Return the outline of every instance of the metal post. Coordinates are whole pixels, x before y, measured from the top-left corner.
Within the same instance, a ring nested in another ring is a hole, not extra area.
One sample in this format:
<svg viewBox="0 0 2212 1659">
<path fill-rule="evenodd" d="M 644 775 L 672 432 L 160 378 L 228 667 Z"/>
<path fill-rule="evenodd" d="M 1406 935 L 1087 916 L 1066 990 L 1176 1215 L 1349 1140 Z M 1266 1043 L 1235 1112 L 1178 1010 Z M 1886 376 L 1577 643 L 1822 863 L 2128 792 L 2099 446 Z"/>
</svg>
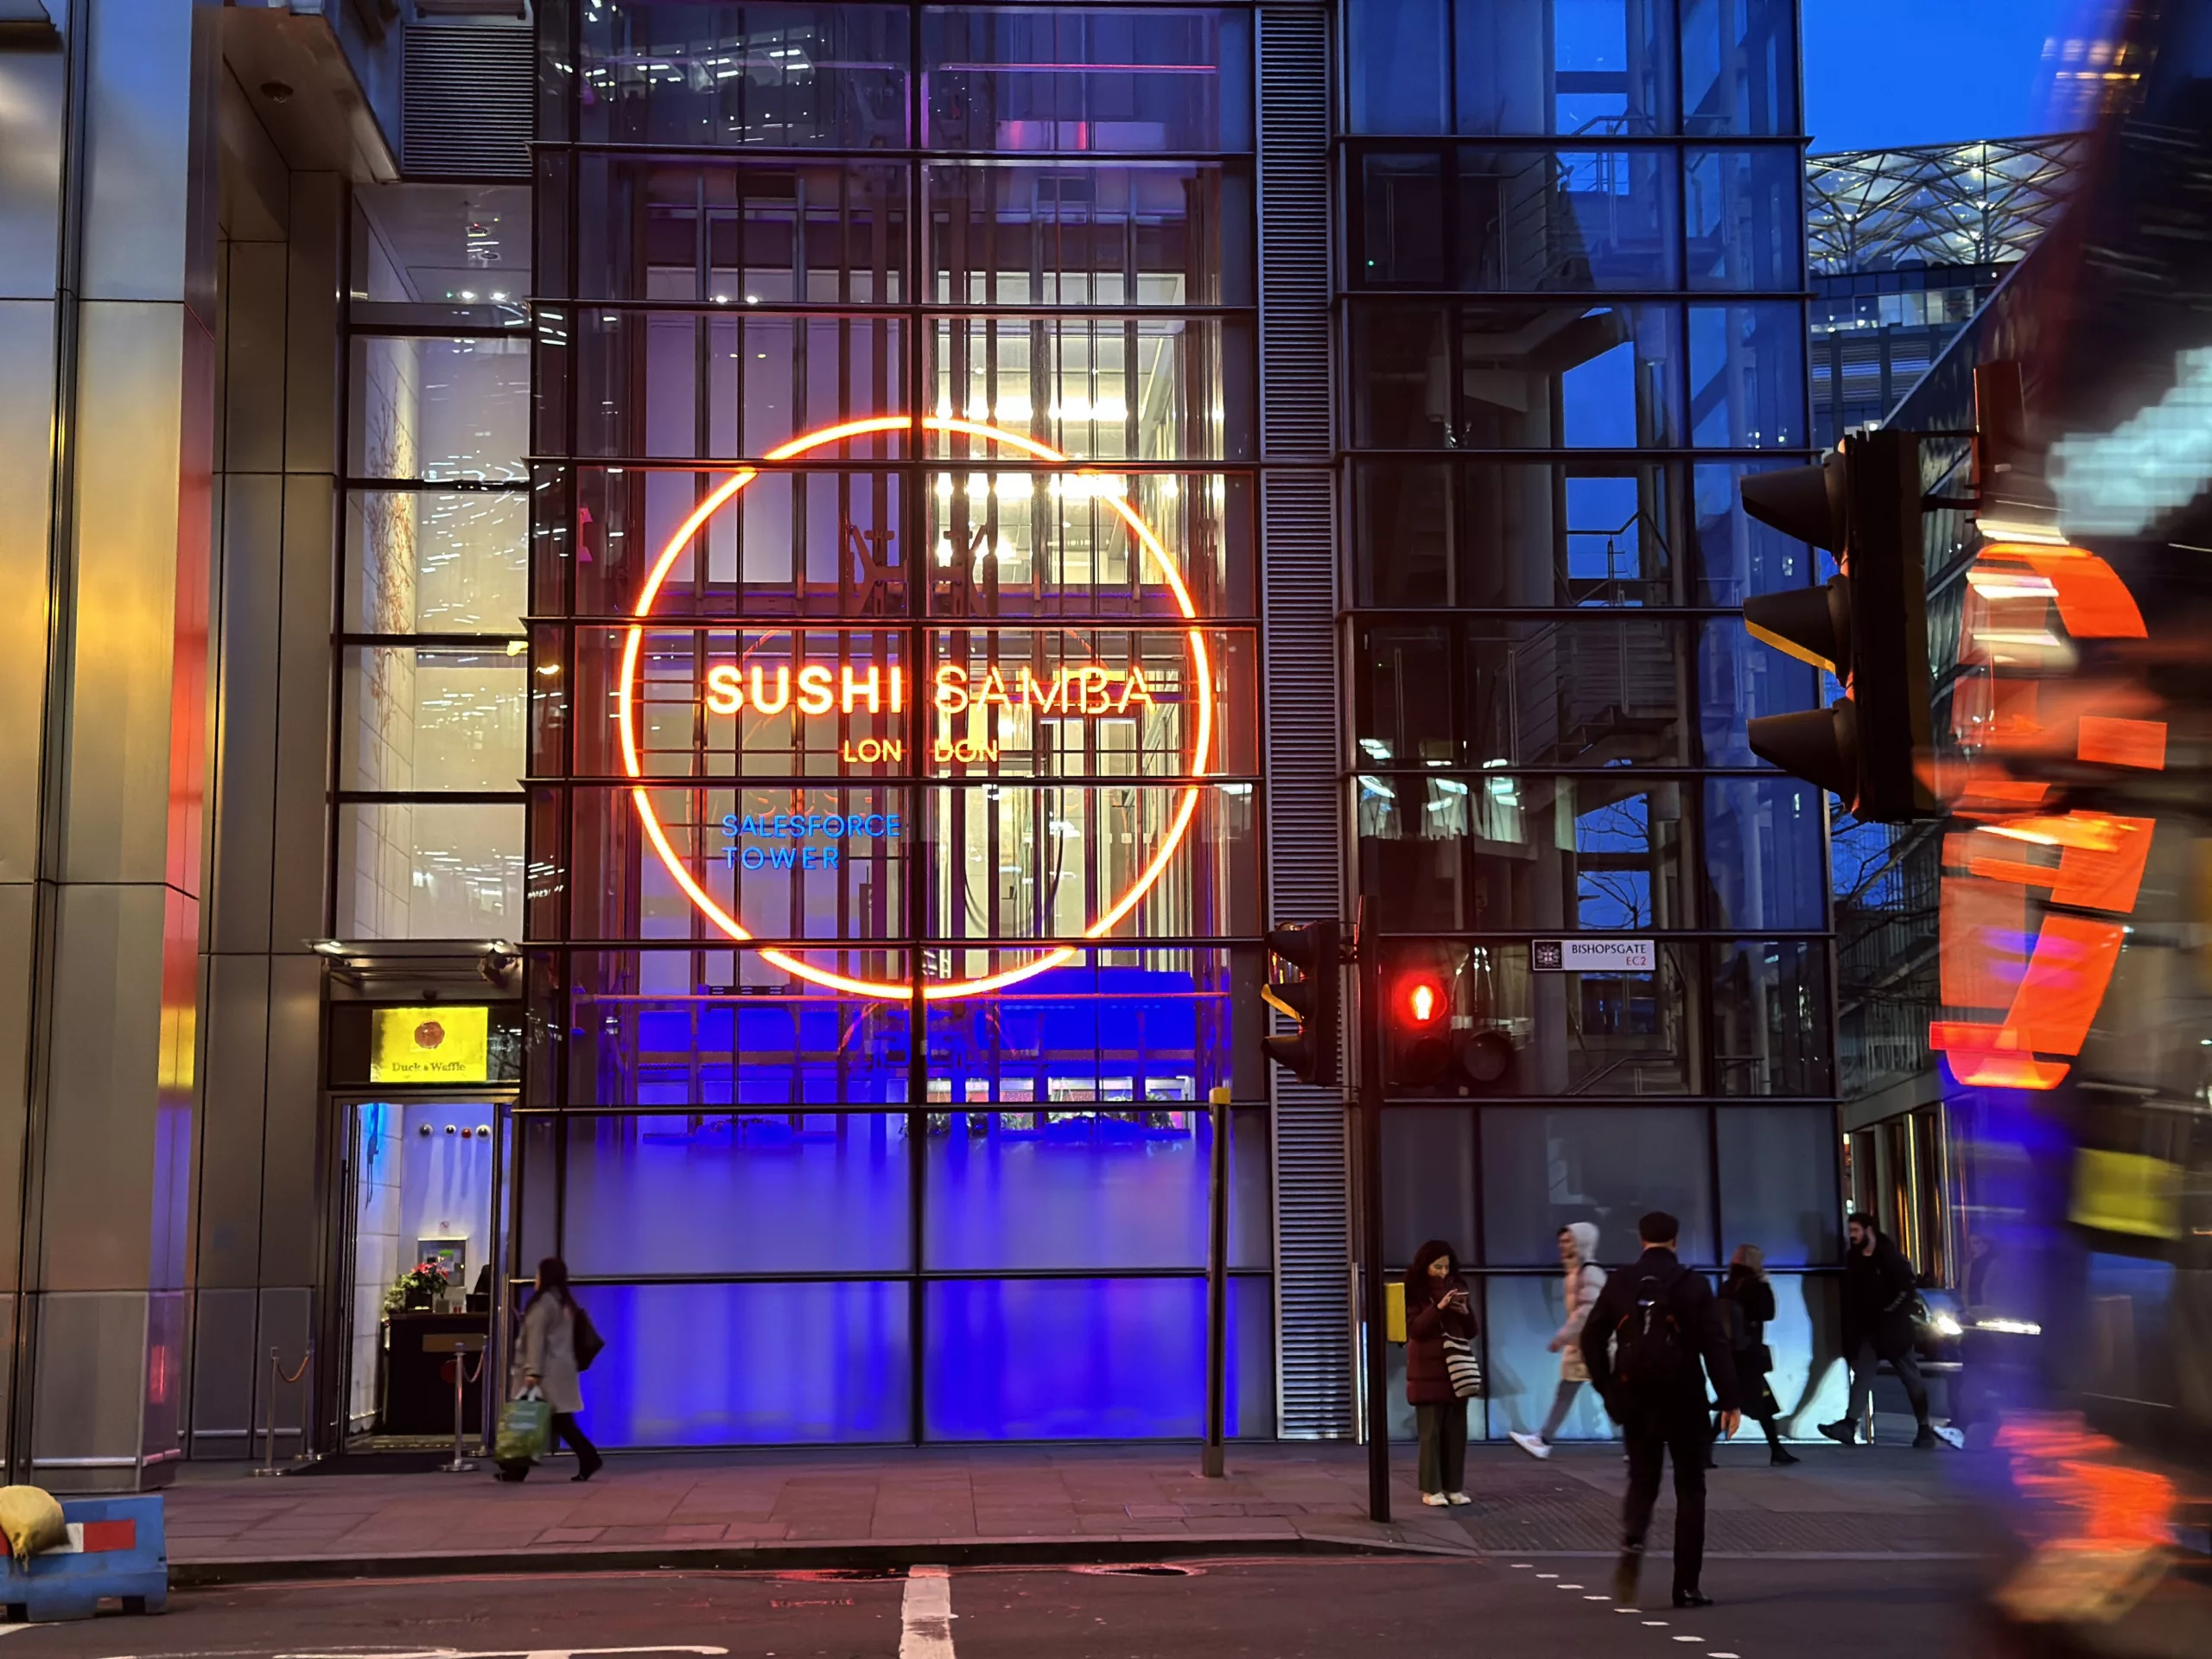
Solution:
<svg viewBox="0 0 2212 1659">
<path fill-rule="evenodd" d="M 1359 1055 L 1357 1212 L 1362 1289 L 1366 1436 L 1368 1442 L 1370 1517 L 1378 1523 L 1390 1521 L 1387 1354 L 1387 1288 L 1384 1281 L 1381 1170 L 1382 1100 L 1381 950 L 1376 930 L 1379 907 L 1364 893 L 1359 899 L 1356 932 Z"/>
<path fill-rule="evenodd" d="M 266 1414 L 264 1459 L 263 1466 L 256 1471 L 258 1475 L 276 1476 L 275 1445 L 276 1431 L 276 1393 L 282 1376 L 278 1346 L 272 1345 L 270 1351 L 270 1368 Z"/>
<path fill-rule="evenodd" d="M 1228 1179 L 1230 1123 L 1230 1090 L 1224 1084 L 1210 1090 L 1208 1112 L 1211 1139 L 1210 1166 L 1209 1232 L 1207 1277 L 1207 1365 L 1202 1478 L 1222 1478 L 1225 1475 L 1226 1283 L 1228 1249 Z"/>
<path fill-rule="evenodd" d="M 457 1346 L 449 1357 L 453 1370 L 454 1455 L 451 1463 L 441 1466 L 441 1472 L 459 1473 L 474 1471 L 477 1465 L 465 1456 L 464 1441 L 466 1428 L 464 1400 L 467 1354 Z"/>
</svg>

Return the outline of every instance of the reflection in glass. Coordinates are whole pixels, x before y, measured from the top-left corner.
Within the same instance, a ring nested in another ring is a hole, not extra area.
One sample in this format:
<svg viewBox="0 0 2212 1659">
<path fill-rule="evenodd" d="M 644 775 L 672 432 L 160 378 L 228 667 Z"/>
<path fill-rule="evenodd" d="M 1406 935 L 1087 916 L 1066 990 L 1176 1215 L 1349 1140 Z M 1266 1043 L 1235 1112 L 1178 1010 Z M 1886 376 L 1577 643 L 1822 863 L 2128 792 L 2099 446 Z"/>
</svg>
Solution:
<svg viewBox="0 0 2212 1659">
<path fill-rule="evenodd" d="M 1700 626 L 1697 657 L 1697 693 L 1701 731 L 1700 747 L 1703 763 L 1713 766 L 1763 766 L 1767 765 L 1751 751 L 1745 726 L 1751 717 L 1805 709 L 1816 705 L 1818 670 L 1751 640 L 1737 619 L 1713 619 Z"/>
<path fill-rule="evenodd" d="M 519 634 L 526 609 L 528 498 L 516 492 L 348 491 L 344 626 L 348 632 Z"/>
<path fill-rule="evenodd" d="M 1696 603 L 1738 607 L 1746 597 L 1809 585 L 1815 576 L 1814 555 L 1810 547 L 1751 518 L 1742 508 L 1739 484 L 1745 474 L 1801 462 L 1787 461 L 1700 462 L 1694 469 Z"/>
<path fill-rule="evenodd" d="M 1700 448 L 1787 448 L 1806 442 L 1803 306 L 1792 301 L 1727 305 L 1691 305 L 1688 324 L 1691 442 Z"/>
<path fill-rule="evenodd" d="M 502 791 L 516 788 L 524 771 L 524 727 L 530 690 L 527 660 L 505 650 L 397 647 L 351 649 L 345 653 L 340 788 L 365 791 Z"/>
<path fill-rule="evenodd" d="M 1714 1075 L 1713 1092 L 1732 1095 L 1824 1096 L 1834 1087 L 1828 1019 L 1826 946 L 1810 941 L 1746 941 L 1716 946 L 1712 990 Z"/>
<path fill-rule="evenodd" d="M 358 335 L 353 339 L 347 466 L 353 479 L 417 479 L 428 481 L 518 481 L 525 476 L 523 458 L 530 448 L 527 427 L 531 387 L 531 343 L 523 339 L 438 339 Z"/>
<path fill-rule="evenodd" d="M 1843 1198 L 1837 1168 L 1839 1141 L 1834 1116 L 1824 1107 L 1722 1107 L 1716 1111 L 1724 1255 L 1745 1243 L 1760 1247 L 1770 1268 L 1827 1265 L 1836 1258 Z"/>
<path fill-rule="evenodd" d="M 1663 448 L 1680 442 L 1680 316 L 1674 306 L 1564 303 L 1549 307 L 1502 304 L 1453 307 L 1369 304 L 1356 308 L 1351 317 L 1354 440 L 1363 447 L 1422 448 Z"/>
<path fill-rule="evenodd" d="M 1680 785 L 1625 774 L 1580 778 L 1525 777 L 1491 770 L 1475 776 L 1400 775 L 1358 779 L 1362 861 L 1369 892 L 1376 893 L 1387 927 L 1516 931 L 1532 929 L 1622 932 L 1688 925 L 1680 889 L 1682 830 Z"/>
<path fill-rule="evenodd" d="M 1684 188 L 1690 286 L 1694 289 L 1793 290 L 1802 285 L 1803 219 L 1801 204 L 1802 162 L 1795 148 L 1691 150 L 1684 162 Z"/>
<path fill-rule="evenodd" d="M 1347 8 L 1351 125 L 1354 133 L 1412 134 L 1445 131 L 1448 68 L 1446 0 L 1354 0 Z"/>
<path fill-rule="evenodd" d="M 1770 929 L 1817 931 L 1826 926 L 1825 794 L 1814 786 L 1794 779 L 1708 779 L 1704 785 L 1704 854 L 1708 926 L 1741 930 Z"/>
<path fill-rule="evenodd" d="M 1796 0 L 1680 0 L 1684 130 L 1690 134 L 1783 135 L 1800 130 L 1797 118 Z"/>
<path fill-rule="evenodd" d="M 516 804 L 385 802 L 353 804 L 339 807 L 338 936 L 349 940 L 481 939 L 512 938 L 521 932 L 524 808 Z"/>
<path fill-rule="evenodd" d="M 1638 1217 L 1654 1209 L 1672 1212 L 1681 1224 L 1680 1252 L 1686 1262 L 1709 1265 L 1716 1261 L 1706 1116 L 1699 1109 L 1642 1106 L 1624 1108 L 1492 1107 L 1481 1115 L 1485 1262 L 1492 1265 L 1554 1266 L 1557 1235 L 1570 1222 L 1591 1222 L 1599 1229 L 1602 1256 L 1609 1262 L 1634 1260 Z"/>
<path fill-rule="evenodd" d="M 1670 0 L 1457 0 L 1454 24 L 1456 130 L 1467 134 L 1655 135 L 1674 131 L 1673 48 Z"/>
<path fill-rule="evenodd" d="M 1384 1259 L 1401 1270 L 1431 1238 L 1450 1243 L 1465 1262 L 1475 1260 L 1478 1248 L 1474 1194 L 1476 1160 L 1476 1114 L 1466 1108 L 1436 1107 L 1387 1110 L 1382 1118 L 1382 1185 Z"/>
<path fill-rule="evenodd" d="M 1458 287 L 1514 292 L 1672 288 L 1677 280 L 1676 158 L 1669 150 L 1528 151 L 1461 149 L 1457 156 Z"/>
<path fill-rule="evenodd" d="M 1678 603 L 1673 545 L 1678 474 L 1662 466 L 1593 460 L 1554 461 L 1361 462 L 1353 470 L 1355 571 L 1363 603 L 1394 607 L 1629 607 Z"/>
<path fill-rule="evenodd" d="M 1554 1272 L 1540 1276 L 1491 1275 L 1485 1283 L 1485 1395 L 1489 1408 L 1489 1437 L 1498 1440 L 1513 1432 L 1533 1433 L 1543 1426 L 1550 1412 L 1560 1376 L 1560 1357 L 1548 1347 L 1565 1320 L 1563 1275 Z M 1619 1434 L 1592 1387 L 1586 1384 L 1577 1392 L 1568 1414 L 1551 1438 L 1555 1441 L 1613 1440 Z M 1633 1261 L 1637 1244 L 1632 1217 L 1609 1236 L 1601 1231 L 1598 1255 L 1602 1263 Z"/>
<path fill-rule="evenodd" d="M 1365 677 L 1360 685 L 1362 747 L 1370 759 L 1493 767 L 1592 766 L 1687 762 L 1684 709 L 1686 631 L 1671 621 L 1600 612 L 1567 619 L 1467 618 L 1456 628 L 1372 626 L 1360 644 Z"/>
</svg>

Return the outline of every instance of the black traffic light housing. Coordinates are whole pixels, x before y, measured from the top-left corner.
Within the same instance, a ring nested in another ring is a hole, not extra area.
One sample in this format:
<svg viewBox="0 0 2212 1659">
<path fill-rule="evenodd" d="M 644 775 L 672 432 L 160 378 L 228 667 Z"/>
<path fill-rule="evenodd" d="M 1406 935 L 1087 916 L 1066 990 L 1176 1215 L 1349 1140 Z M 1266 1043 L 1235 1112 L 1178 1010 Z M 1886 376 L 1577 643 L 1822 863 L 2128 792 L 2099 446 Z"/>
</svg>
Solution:
<svg viewBox="0 0 2212 1659">
<path fill-rule="evenodd" d="M 1268 1058 L 1306 1083 L 1328 1088 L 1338 1081 L 1342 1026 L 1341 997 L 1342 926 L 1332 919 L 1277 926 L 1266 935 L 1271 958 L 1264 1000 L 1273 1007 L 1299 1023 L 1295 1034 L 1263 1036 L 1262 1047 Z"/>
<path fill-rule="evenodd" d="M 1749 598 L 1743 607 L 1746 626 L 1756 639 L 1830 671 L 1845 683 L 1846 696 L 1828 709 L 1752 718 L 1746 728 L 1752 751 L 1785 771 L 1836 793 L 1861 820 L 1894 823 L 1935 817 L 1938 808 L 1920 766 L 1932 747 L 1931 684 L 1928 664 L 1919 442 L 1911 433 L 1879 429 L 1851 435 L 1819 465 L 1748 475 L 1740 483 L 1745 508 L 1755 519 L 1839 555 L 1841 572 L 1821 588 Z"/>
</svg>

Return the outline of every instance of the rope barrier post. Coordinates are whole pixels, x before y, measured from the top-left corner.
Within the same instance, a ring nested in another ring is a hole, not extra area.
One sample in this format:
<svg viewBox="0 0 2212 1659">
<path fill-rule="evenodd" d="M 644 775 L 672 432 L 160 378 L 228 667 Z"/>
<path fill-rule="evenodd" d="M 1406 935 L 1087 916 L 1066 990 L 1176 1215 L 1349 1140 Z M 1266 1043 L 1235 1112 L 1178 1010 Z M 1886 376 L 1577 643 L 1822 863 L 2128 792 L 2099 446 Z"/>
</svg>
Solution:
<svg viewBox="0 0 2212 1659">
<path fill-rule="evenodd" d="M 423 1338 L 423 1351 L 448 1354 L 453 1374 L 454 1454 L 451 1462 L 440 1466 L 440 1472 L 460 1473 L 471 1472 L 479 1466 L 466 1457 L 465 1386 L 467 1380 L 467 1357 L 472 1354 L 479 1356 L 476 1376 L 481 1378 L 487 1338 L 484 1333 L 435 1334 Z"/>
<path fill-rule="evenodd" d="M 270 1350 L 270 1371 L 265 1417 L 264 1462 L 254 1471 L 257 1476 L 276 1476 L 279 1471 L 276 1466 L 275 1453 L 276 1422 L 276 1391 L 282 1376 L 278 1347 L 272 1344 Z"/>
<path fill-rule="evenodd" d="M 282 1369 L 279 1346 L 272 1345 L 270 1351 L 270 1377 L 265 1421 L 265 1446 L 263 1464 L 252 1471 L 257 1476 L 278 1476 L 289 1472 L 291 1468 L 315 1461 L 306 1450 L 307 1425 L 311 1415 L 312 1385 L 302 1388 L 302 1443 L 300 1453 L 281 1468 L 276 1463 L 275 1449 L 277 1433 L 276 1395 L 281 1387 L 301 1382 L 307 1375 L 314 1356 L 314 1344 L 309 1341 L 299 1367 L 287 1376 Z"/>
</svg>

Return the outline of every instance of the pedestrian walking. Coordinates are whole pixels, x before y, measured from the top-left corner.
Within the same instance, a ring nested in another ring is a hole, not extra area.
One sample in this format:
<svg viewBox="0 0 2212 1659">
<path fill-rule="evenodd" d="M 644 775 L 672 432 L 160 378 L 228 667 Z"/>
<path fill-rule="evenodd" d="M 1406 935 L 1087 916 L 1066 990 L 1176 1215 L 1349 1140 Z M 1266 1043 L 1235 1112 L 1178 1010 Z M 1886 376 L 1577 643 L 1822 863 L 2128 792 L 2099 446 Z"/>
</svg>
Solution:
<svg viewBox="0 0 2212 1659">
<path fill-rule="evenodd" d="M 1414 1408 L 1419 1443 L 1419 1480 L 1422 1503 L 1427 1506 L 1465 1505 L 1471 1501 L 1465 1491 L 1465 1464 L 1468 1434 L 1466 1401 L 1452 1375 L 1446 1344 L 1471 1344 L 1478 1330 L 1455 1252 L 1443 1241 L 1430 1241 L 1418 1250 L 1405 1281 L 1407 1346 L 1407 1398 Z"/>
<path fill-rule="evenodd" d="M 1929 1421 L 1929 1400 L 1913 1352 L 1915 1306 L 1918 1292 L 1916 1275 L 1903 1252 L 1862 1212 L 1848 1217 L 1842 1301 L 1843 1350 L 1850 1372 L 1849 1403 L 1845 1419 L 1820 1426 L 1821 1433 L 1844 1445 L 1853 1444 L 1866 1414 L 1880 1361 L 1890 1362 L 1906 1393 L 1918 1425 L 1913 1447 L 1928 1450 L 1939 1443 Z"/>
<path fill-rule="evenodd" d="M 1666 1459 L 1672 1455 L 1676 1503 L 1673 1604 L 1683 1608 L 1711 1605 L 1700 1584 L 1706 1526 L 1706 1471 L 1712 1432 L 1707 1415 L 1707 1376 L 1719 1399 L 1723 1434 L 1732 1436 L 1738 1423 L 1736 1375 L 1707 1281 L 1677 1259 L 1678 1221 L 1662 1211 L 1642 1217 L 1637 1231 L 1645 1249 L 1634 1265 L 1611 1276 L 1589 1314 L 1580 1337 L 1585 1363 L 1627 1442 L 1630 1473 L 1623 1514 L 1623 1543 L 1612 1584 L 1616 1605 L 1634 1606 L 1645 1542 Z"/>
<path fill-rule="evenodd" d="M 1576 1222 L 1560 1230 L 1558 1245 L 1564 1278 L 1565 1320 L 1548 1344 L 1548 1351 L 1560 1355 L 1559 1378 L 1548 1414 L 1535 1434 L 1511 1432 L 1510 1440 L 1540 1460 L 1551 1455 L 1552 1441 L 1590 1373 L 1580 1350 L 1580 1338 L 1590 1312 L 1602 1291 L 1607 1277 L 1595 1260 L 1599 1235 L 1594 1223 Z"/>
<path fill-rule="evenodd" d="M 582 1408 L 579 1353 L 580 1326 L 584 1337 L 584 1365 L 600 1344 L 572 1294 L 568 1270 L 561 1258 L 549 1256 L 539 1262 L 533 1294 L 517 1332 L 509 1380 L 509 1397 L 518 1397 L 532 1389 L 540 1392 L 550 1406 L 552 1443 L 565 1441 L 576 1453 L 580 1467 L 573 1480 L 588 1481 L 602 1467 L 603 1457 L 579 1427 L 575 1416 Z M 502 1461 L 499 1478 L 517 1481 L 526 1478 L 530 1463 Z"/>
<path fill-rule="evenodd" d="M 1737 1248 L 1718 1299 L 1736 1373 L 1737 1395 L 1744 1414 L 1758 1422 L 1770 1446 L 1770 1463 L 1779 1467 L 1801 1461 L 1783 1446 L 1777 1424 L 1780 1410 L 1767 1379 L 1772 1368 L 1771 1351 L 1764 1337 L 1765 1324 L 1776 1316 L 1774 1293 L 1764 1269 L 1763 1250 L 1749 1243 Z"/>
</svg>

